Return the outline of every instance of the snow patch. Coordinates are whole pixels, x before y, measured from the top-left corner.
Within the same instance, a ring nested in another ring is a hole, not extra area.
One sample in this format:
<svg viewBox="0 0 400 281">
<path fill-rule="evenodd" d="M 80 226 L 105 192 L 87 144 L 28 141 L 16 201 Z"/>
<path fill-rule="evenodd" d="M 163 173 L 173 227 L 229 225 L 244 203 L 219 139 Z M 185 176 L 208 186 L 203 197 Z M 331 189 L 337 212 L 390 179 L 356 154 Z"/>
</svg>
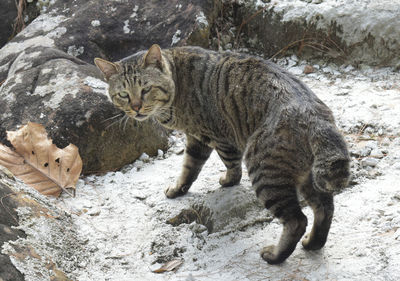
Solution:
<svg viewBox="0 0 400 281">
<path fill-rule="evenodd" d="M 171 46 L 175 45 L 181 40 L 180 35 L 181 37 L 181 30 L 178 29 L 175 33 L 172 38 Z"/>
<path fill-rule="evenodd" d="M 127 34 L 131 33 L 131 31 L 129 27 L 129 19 L 124 21 L 123 31 L 126 35 Z"/>
<path fill-rule="evenodd" d="M 92 19 L 91 24 L 93 27 L 97 27 L 101 25 L 99 20 L 93 20 Z"/>
<path fill-rule="evenodd" d="M 208 27 L 209 25 L 209 24 L 206 17 L 202 11 L 196 16 L 196 22 L 203 28 Z"/>
</svg>

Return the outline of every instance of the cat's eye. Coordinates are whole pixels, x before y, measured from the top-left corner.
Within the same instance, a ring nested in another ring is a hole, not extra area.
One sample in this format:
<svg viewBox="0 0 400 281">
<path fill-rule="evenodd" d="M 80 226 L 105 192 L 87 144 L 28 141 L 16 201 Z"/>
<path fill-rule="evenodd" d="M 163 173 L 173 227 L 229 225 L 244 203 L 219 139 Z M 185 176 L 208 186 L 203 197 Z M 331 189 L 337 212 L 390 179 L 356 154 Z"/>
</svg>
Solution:
<svg viewBox="0 0 400 281">
<path fill-rule="evenodd" d="M 129 95 L 130 94 L 124 91 L 121 92 L 119 92 L 118 95 L 122 98 L 127 98 Z"/>
<path fill-rule="evenodd" d="M 143 98 L 145 94 L 146 94 L 150 91 L 152 87 L 148 87 L 143 89 L 142 89 L 141 93 L 141 97 Z"/>
</svg>

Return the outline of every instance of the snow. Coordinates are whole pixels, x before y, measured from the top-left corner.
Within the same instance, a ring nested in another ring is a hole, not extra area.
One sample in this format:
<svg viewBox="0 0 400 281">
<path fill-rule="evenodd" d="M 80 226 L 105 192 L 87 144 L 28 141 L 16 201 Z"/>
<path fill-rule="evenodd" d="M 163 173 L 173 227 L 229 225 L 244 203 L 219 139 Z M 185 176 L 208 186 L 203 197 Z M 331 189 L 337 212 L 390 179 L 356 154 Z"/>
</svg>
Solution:
<svg viewBox="0 0 400 281">
<path fill-rule="evenodd" d="M 263 246 L 277 242 L 281 228 L 256 201 L 245 170 L 241 185 L 230 188 L 219 188 L 218 178 L 225 169 L 217 155 L 213 153 L 196 181 L 186 196 L 172 200 L 166 198 L 162 190 L 173 183 L 178 176 L 183 158 L 183 136 L 176 132 L 169 138 L 174 145 L 165 153 L 160 153 L 161 157 L 150 158 L 146 155 L 141 159 L 117 172 L 111 172 L 101 176 L 88 176 L 79 181 L 76 198 L 64 197 L 54 204 L 72 215 L 80 235 L 88 239 L 87 248 L 90 253 L 89 258 L 83 261 L 83 266 L 72 273 L 79 280 L 291 280 L 400 280 L 400 210 L 398 206 L 400 199 L 400 171 L 398 167 L 400 160 L 400 89 L 396 83 L 400 75 L 385 69 L 357 71 L 348 66 L 338 67 L 329 66 L 333 71 L 322 70 L 311 75 L 298 74 L 333 110 L 339 127 L 345 134 L 352 152 L 367 147 L 364 158 L 353 158 L 354 185 L 335 197 L 336 209 L 331 231 L 325 249 L 307 253 L 300 244 L 284 264 L 276 266 L 269 265 L 262 260 L 258 253 Z M 178 215 L 181 210 L 197 205 L 211 209 L 214 228 L 212 232 L 202 225 L 195 222 L 173 226 L 165 222 Z M 155 274 L 150 271 L 175 258 L 182 258 L 185 263 L 174 273 Z M 374 148 L 386 152 L 382 157 L 370 157 Z M 305 210 L 311 228 L 312 215 L 308 206 Z M 302 67 L 306 62 L 290 63 L 290 67 Z M 361 124 L 371 124 L 362 132 Z M 373 165 L 363 165 L 363 161 L 373 161 Z M 365 143 L 363 137 L 374 138 Z"/>
<path fill-rule="evenodd" d="M 171 46 L 173 46 L 177 44 L 181 39 L 181 30 L 178 29 L 175 33 L 172 38 Z"/>
<path fill-rule="evenodd" d="M 129 20 L 125 20 L 124 22 L 123 31 L 126 35 L 127 34 L 131 33 L 131 31 L 129 27 Z"/>
<path fill-rule="evenodd" d="M 101 24 L 99 20 L 93 20 L 92 19 L 91 24 L 93 27 L 97 27 L 101 25 Z"/>
</svg>

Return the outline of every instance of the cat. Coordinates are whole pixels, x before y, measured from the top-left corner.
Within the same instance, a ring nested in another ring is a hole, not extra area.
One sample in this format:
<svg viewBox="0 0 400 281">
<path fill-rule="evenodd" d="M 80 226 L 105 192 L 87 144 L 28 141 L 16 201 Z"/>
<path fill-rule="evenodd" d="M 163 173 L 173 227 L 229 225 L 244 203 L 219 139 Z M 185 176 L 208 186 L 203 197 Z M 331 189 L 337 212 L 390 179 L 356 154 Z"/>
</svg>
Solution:
<svg viewBox="0 0 400 281">
<path fill-rule="evenodd" d="M 298 193 L 302 195 L 315 214 L 311 232 L 303 238 L 302 245 L 307 250 L 316 250 L 322 248 L 326 242 L 334 211 L 333 192 L 345 188 L 349 179 L 349 156 L 346 144 L 335 124 L 332 112 L 309 88 L 295 77 L 271 62 L 254 56 L 229 52 L 217 52 L 196 47 L 178 47 L 162 50 L 156 43 L 147 51 L 142 51 L 114 63 L 98 58 L 94 62 L 102 72 L 109 85 L 109 94 L 114 105 L 136 120 L 142 121 L 152 117 L 165 127 L 182 131 L 186 134 L 186 146 L 182 171 L 176 185 L 166 189 L 165 193 L 168 198 L 174 198 L 186 194 L 214 148 L 228 170 L 219 180 L 222 187 L 237 185 L 242 177 L 242 160 L 244 160 L 254 191 L 263 204 L 283 225 L 283 230 L 278 244 L 265 247 L 261 250 L 261 257 L 270 264 L 279 264 L 290 256 L 306 230 L 307 220 L 299 204 Z"/>
</svg>

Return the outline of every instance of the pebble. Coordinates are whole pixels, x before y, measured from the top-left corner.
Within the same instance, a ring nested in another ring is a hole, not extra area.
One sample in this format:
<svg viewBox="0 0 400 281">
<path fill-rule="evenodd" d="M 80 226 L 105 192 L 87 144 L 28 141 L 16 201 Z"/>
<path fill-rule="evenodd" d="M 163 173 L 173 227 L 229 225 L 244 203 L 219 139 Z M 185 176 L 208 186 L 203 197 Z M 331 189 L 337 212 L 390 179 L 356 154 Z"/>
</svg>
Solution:
<svg viewBox="0 0 400 281">
<path fill-rule="evenodd" d="M 158 149 L 157 152 L 157 158 L 159 159 L 163 159 L 164 155 L 164 152 L 160 149 Z"/>
<path fill-rule="evenodd" d="M 397 162 L 393 164 L 392 167 L 397 170 L 400 170 L 400 162 Z"/>
<path fill-rule="evenodd" d="M 136 166 L 137 170 L 139 170 L 143 167 L 144 163 L 144 162 L 140 160 L 136 160 L 138 161 L 135 161 L 134 166 L 135 168 Z"/>
<path fill-rule="evenodd" d="M 304 75 L 305 74 L 309 74 L 315 72 L 315 71 L 314 67 L 310 65 L 306 65 L 303 70 Z"/>
<path fill-rule="evenodd" d="M 145 153 L 144 153 L 139 157 L 139 161 L 140 160 L 146 163 L 150 162 L 150 158 L 149 155 L 148 155 Z"/>
<path fill-rule="evenodd" d="M 101 211 L 99 208 L 93 208 L 91 209 L 86 213 L 91 216 L 96 216 L 100 215 Z"/>
<path fill-rule="evenodd" d="M 372 148 L 367 146 L 363 148 L 362 148 L 360 152 L 360 156 L 363 157 L 369 156 L 372 150 Z"/>
<path fill-rule="evenodd" d="M 369 158 L 365 158 L 361 160 L 361 166 L 365 168 L 366 167 L 374 167 L 380 162 L 377 159 L 368 157 Z"/>
<path fill-rule="evenodd" d="M 396 240 L 400 240 L 400 228 L 398 228 L 395 233 L 394 236 Z"/>
<path fill-rule="evenodd" d="M 384 157 L 385 156 L 380 149 L 374 149 L 370 152 L 370 156 L 376 158 L 380 159 Z"/>
</svg>

